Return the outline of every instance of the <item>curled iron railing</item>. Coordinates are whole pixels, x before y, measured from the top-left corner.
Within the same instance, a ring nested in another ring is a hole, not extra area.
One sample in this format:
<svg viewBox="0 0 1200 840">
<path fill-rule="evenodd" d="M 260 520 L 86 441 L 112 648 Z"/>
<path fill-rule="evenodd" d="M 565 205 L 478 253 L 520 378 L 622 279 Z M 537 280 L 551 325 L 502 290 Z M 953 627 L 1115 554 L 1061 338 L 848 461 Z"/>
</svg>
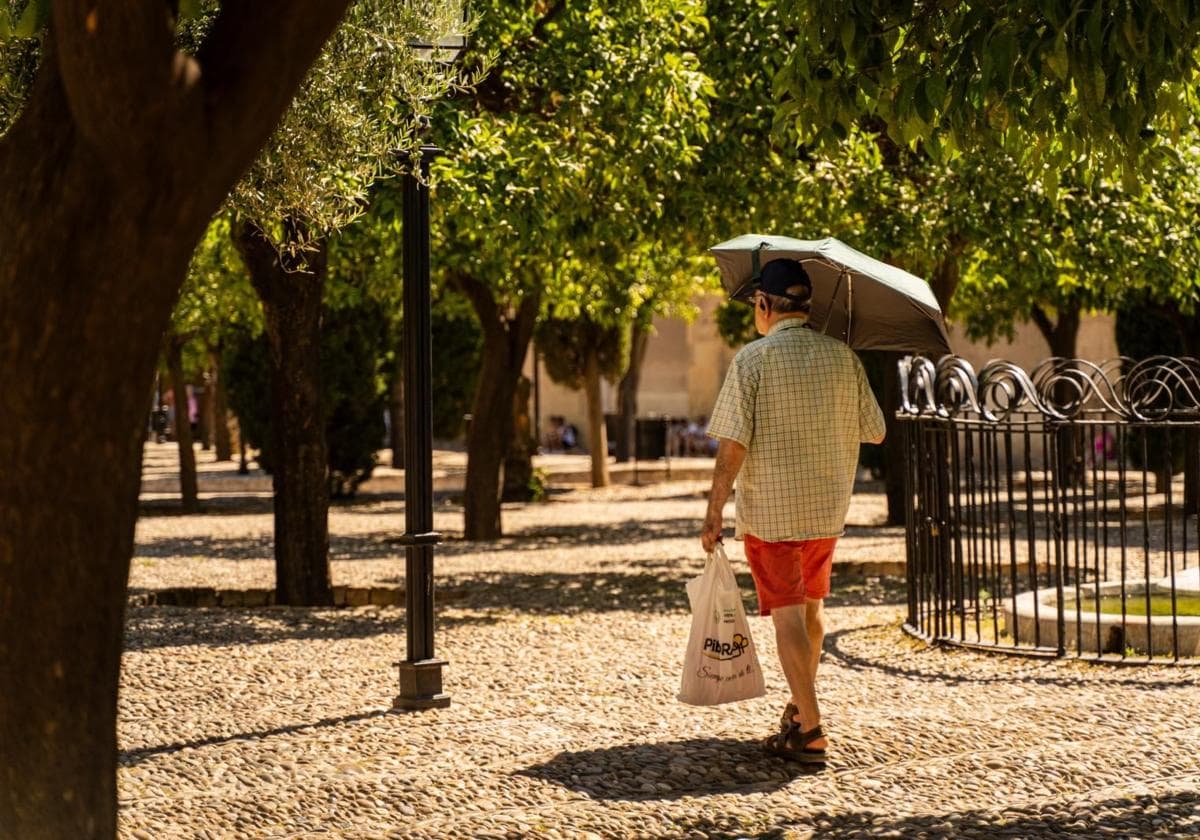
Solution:
<svg viewBox="0 0 1200 840">
<path fill-rule="evenodd" d="M 906 629 L 929 640 L 1039 654 L 1133 661 L 1197 661 L 1200 653 L 1200 361 L 1190 358 L 1116 359 L 1100 363 L 1077 359 L 1050 358 L 1029 372 L 1008 361 L 991 361 L 978 371 L 963 358 L 948 356 L 937 361 L 911 356 L 900 363 L 901 404 L 899 413 L 906 456 L 906 500 L 909 613 Z"/>
</svg>

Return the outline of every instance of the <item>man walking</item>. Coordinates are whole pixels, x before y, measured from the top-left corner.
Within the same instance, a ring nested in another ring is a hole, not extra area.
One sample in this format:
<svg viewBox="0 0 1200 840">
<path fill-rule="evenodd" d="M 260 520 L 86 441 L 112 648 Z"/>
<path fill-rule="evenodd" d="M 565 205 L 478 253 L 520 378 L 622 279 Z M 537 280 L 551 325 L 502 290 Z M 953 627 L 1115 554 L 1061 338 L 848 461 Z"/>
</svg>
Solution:
<svg viewBox="0 0 1200 840">
<path fill-rule="evenodd" d="M 778 733 L 765 738 L 762 745 L 771 753 L 803 762 L 824 763 L 826 746 L 815 690 L 815 679 L 824 636 L 823 599 L 828 595 L 834 547 L 843 530 L 857 468 L 860 442 L 880 443 L 884 436 L 884 417 L 869 387 L 860 360 L 845 344 L 806 328 L 813 287 L 801 263 L 791 259 L 776 259 L 764 265 L 754 297 L 756 330 L 765 337 L 746 346 L 734 358 L 714 408 L 708 433 L 720 441 L 701 541 L 707 553 L 721 540 L 724 507 L 736 477 L 736 537 L 745 541 L 745 552 L 756 586 L 761 614 L 773 617 L 780 661 L 792 695 Z"/>
</svg>

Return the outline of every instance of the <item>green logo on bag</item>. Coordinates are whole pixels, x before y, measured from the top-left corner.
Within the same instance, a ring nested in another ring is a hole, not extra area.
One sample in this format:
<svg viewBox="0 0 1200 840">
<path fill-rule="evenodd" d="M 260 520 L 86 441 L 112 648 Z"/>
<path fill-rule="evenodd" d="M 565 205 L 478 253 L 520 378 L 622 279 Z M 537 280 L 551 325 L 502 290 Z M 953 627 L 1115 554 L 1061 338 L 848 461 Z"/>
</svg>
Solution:
<svg viewBox="0 0 1200 840">
<path fill-rule="evenodd" d="M 735 659 L 743 654 L 750 643 L 750 639 L 737 632 L 730 643 L 724 643 L 717 639 L 705 638 L 703 652 L 707 657 L 724 661 Z"/>
</svg>

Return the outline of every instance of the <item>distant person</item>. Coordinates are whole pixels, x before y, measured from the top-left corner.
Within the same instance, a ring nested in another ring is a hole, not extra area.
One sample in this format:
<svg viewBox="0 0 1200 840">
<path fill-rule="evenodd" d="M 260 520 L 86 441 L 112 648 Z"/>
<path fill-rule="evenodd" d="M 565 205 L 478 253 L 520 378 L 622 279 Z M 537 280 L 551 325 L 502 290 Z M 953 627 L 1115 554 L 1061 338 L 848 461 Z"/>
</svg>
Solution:
<svg viewBox="0 0 1200 840">
<path fill-rule="evenodd" d="M 565 423 L 561 429 L 561 439 L 563 448 L 568 451 L 572 450 L 578 445 L 578 430 L 573 424 Z"/>
<path fill-rule="evenodd" d="M 763 747 L 772 754 L 807 763 L 825 763 L 827 746 L 815 692 L 815 680 L 824 635 L 823 600 L 829 593 L 833 552 L 844 525 L 855 478 L 860 442 L 880 443 L 885 435 L 884 419 L 858 357 L 845 344 L 806 328 L 813 286 L 799 261 L 777 258 L 763 268 L 754 298 L 755 329 L 765 337 L 746 346 L 735 356 L 714 407 L 709 433 L 719 440 L 711 492 L 701 537 L 703 549 L 711 553 L 722 536 L 724 507 L 736 478 L 736 537 L 745 541 L 745 552 L 755 582 L 761 613 L 773 618 L 780 661 L 792 694 L 777 731 L 763 740 Z"/>
<path fill-rule="evenodd" d="M 550 427 L 545 433 L 544 438 L 544 443 L 545 449 L 549 452 L 558 451 L 563 448 L 563 429 L 565 425 L 565 419 L 559 415 L 553 415 L 549 417 Z"/>
</svg>

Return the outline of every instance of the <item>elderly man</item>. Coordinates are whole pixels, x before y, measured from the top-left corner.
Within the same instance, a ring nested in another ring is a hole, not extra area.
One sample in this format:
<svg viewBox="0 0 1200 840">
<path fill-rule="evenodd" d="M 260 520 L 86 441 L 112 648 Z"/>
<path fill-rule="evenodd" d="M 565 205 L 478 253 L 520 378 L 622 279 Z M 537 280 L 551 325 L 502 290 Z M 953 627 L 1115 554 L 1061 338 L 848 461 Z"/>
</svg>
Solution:
<svg viewBox="0 0 1200 840">
<path fill-rule="evenodd" d="M 745 552 L 755 582 L 761 614 L 773 617 L 780 661 L 792 695 L 777 732 L 763 740 L 763 747 L 773 754 L 808 763 L 825 763 L 826 745 L 814 686 L 824 634 L 823 600 L 829 593 L 833 551 L 844 526 L 856 472 L 860 442 L 880 443 L 884 436 L 884 419 L 858 358 L 845 344 L 806 328 L 813 287 L 800 261 L 779 258 L 765 264 L 754 297 L 756 331 L 765 337 L 744 347 L 734 358 L 712 413 L 709 433 L 720 442 L 701 542 L 707 553 L 721 540 L 724 507 L 736 477 L 736 537 L 745 541 Z"/>
</svg>

